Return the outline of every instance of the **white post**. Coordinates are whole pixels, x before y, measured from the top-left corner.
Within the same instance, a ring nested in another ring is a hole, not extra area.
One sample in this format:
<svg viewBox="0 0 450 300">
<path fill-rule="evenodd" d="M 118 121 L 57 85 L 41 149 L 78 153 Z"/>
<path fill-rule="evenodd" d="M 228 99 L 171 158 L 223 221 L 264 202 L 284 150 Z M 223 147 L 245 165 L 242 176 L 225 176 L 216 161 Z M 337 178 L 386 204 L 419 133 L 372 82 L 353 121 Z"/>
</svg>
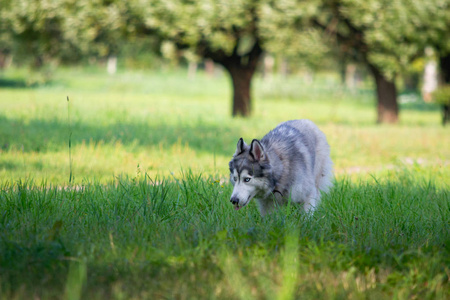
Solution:
<svg viewBox="0 0 450 300">
<path fill-rule="evenodd" d="M 116 73 L 117 69 L 117 57 L 115 56 L 109 56 L 107 60 L 107 70 L 108 74 L 113 75 Z"/>
</svg>

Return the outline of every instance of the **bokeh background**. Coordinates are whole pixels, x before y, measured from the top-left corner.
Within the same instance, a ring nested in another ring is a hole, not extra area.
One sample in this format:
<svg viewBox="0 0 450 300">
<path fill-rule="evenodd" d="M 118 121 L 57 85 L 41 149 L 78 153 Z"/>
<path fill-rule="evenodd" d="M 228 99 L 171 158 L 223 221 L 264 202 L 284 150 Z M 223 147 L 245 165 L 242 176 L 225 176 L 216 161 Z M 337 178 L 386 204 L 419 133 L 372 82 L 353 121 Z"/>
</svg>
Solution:
<svg viewBox="0 0 450 300">
<path fill-rule="evenodd" d="M 149 173 L 153 176 L 176 174 L 188 169 L 203 173 L 227 174 L 227 163 L 239 138 L 260 138 L 278 123 L 289 119 L 310 118 L 328 135 L 337 175 L 376 172 L 415 165 L 444 169 L 449 160 L 449 134 L 443 125 L 448 120 L 450 72 L 449 2 L 444 0 L 290 1 L 175 1 L 0 0 L 0 177 L 2 181 L 29 178 L 63 184 L 71 173 L 80 181 L 90 179 L 105 180 L 119 174 Z"/>
</svg>

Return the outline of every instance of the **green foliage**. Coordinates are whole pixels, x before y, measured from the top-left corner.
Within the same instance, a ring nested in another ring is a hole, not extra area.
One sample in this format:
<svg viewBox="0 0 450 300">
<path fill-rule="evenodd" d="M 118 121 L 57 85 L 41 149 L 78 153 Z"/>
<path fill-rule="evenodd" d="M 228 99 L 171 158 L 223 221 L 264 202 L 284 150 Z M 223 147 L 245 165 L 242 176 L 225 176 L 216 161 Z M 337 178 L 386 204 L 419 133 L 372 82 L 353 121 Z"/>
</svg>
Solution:
<svg viewBox="0 0 450 300">
<path fill-rule="evenodd" d="M 112 55 L 117 55 L 124 46 L 128 43 L 134 43 L 136 39 L 136 35 L 140 25 L 138 18 L 135 13 L 136 9 L 136 1 L 120 1 L 84 0 L 80 1 L 66 0 L 60 2 L 69 2 L 70 8 L 65 19 L 65 34 L 69 40 L 76 44 L 83 55 L 89 56 L 104 57 Z"/>
<path fill-rule="evenodd" d="M 21 0 L 17 1 L 1 0 L 0 4 L 2 8 L 0 12 L 2 23 L 0 30 L 0 39 L 5 40 L 9 43 L 9 49 L 23 64 L 31 60 L 31 64 L 36 67 L 40 67 L 45 64 L 62 62 L 77 62 L 86 57 L 104 57 L 117 54 L 126 40 L 131 43 L 136 36 L 137 26 L 133 6 L 135 2 L 123 1 L 106 1 L 97 0 L 93 1 L 55 0 L 51 1 Z"/>
<path fill-rule="evenodd" d="M 433 93 L 433 98 L 436 103 L 443 105 L 450 105 L 450 85 L 445 85 L 440 87 L 435 91 Z"/>
<path fill-rule="evenodd" d="M 447 48 L 448 44 L 450 7 L 448 1 L 437 0 L 429 1 L 423 0 L 419 1 L 401 0 L 391 1 L 369 0 L 339 0 L 337 1 L 322 1 L 320 5 L 321 8 L 315 18 L 315 24 L 319 24 L 325 31 L 335 34 L 340 44 L 340 49 L 349 55 L 355 57 L 375 66 L 379 69 L 389 78 L 394 78 L 396 74 L 403 72 L 414 59 L 421 55 L 425 47 L 431 45 L 441 48 Z"/>
<path fill-rule="evenodd" d="M 245 54 L 256 40 L 268 51 L 286 57 L 294 62 L 318 68 L 328 59 L 343 60 L 342 51 L 349 57 L 361 56 L 384 72 L 390 78 L 408 68 L 409 64 L 420 55 L 426 45 L 433 45 L 442 55 L 450 51 L 450 8 L 446 0 L 418 1 L 405 0 L 387 1 L 372 0 L 312 1 L 285 0 L 281 1 L 178 1 L 117 1 L 59 0 L 47 1 L 25 0 L 15 1 L 1 0 L 0 49 L 1 53 L 13 53 L 23 65 L 28 62 L 38 67 L 49 62 L 77 62 L 88 57 L 104 57 L 117 54 L 136 55 L 125 49 L 130 44 L 155 53 L 160 46 L 161 39 L 167 40 L 179 47 L 188 47 L 202 57 L 213 50 L 229 55 L 236 46 Z M 335 35 L 346 37 L 347 43 L 330 43 Z M 148 39 L 151 45 L 144 45 L 141 39 Z"/>
<path fill-rule="evenodd" d="M 48 61 L 53 57 L 60 53 L 65 53 L 71 47 L 64 41 L 64 9 L 60 1 L 47 1 L 25 0 L 14 1 L 2 0 L 0 3 L 0 18 L 2 21 L 3 32 L 7 30 L 10 43 L 14 54 L 19 56 L 22 60 L 31 59 L 31 63 L 37 67 L 41 67 L 44 61 Z"/>
<path fill-rule="evenodd" d="M 256 17 L 258 2 L 252 1 L 186 1 L 172 0 L 170 1 L 141 1 L 141 7 L 145 24 L 151 28 L 157 29 L 163 36 L 176 43 L 182 46 L 185 45 L 201 51 L 201 48 L 207 46 L 213 51 L 221 50 L 230 55 L 240 38 L 244 38 L 249 35 L 254 38 L 257 31 L 255 27 L 254 21 Z"/>
<path fill-rule="evenodd" d="M 296 64 L 305 65 L 309 67 L 316 68 L 324 66 L 324 61 L 330 53 L 330 48 L 327 42 L 329 37 L 316 28 L 310 26 L 310 20 L 320 13 L 320 1 L 263 1 L 260 11 L 259 25 L 260 29 L 260 33 L 265 43 L 265 48 L 268 52 L 280 55 L 288 59 Z"/>
</svg>

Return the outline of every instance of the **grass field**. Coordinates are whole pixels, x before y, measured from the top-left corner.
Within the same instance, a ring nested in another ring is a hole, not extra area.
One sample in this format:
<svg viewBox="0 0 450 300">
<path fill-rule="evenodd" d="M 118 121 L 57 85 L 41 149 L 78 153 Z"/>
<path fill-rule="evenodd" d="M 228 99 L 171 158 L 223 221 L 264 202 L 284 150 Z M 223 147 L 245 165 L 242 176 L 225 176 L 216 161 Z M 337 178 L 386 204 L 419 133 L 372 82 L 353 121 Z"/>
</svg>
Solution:
<svg viewBox="0 0 450 300">
<path fill-rule="evenodd" d="M 450 135 L 447 128 L 441 127 L 438 107 L 415 102 L 402 104 L 401 123 L 394 126 L 377 126 L 370 84 L 352 92 L 341 88 L 332 76 L 320 76 L 311 84 L 300 76 L 266 81 L 258 77 L 254 84 L 254 115 L 248 119 L 231 119 L 229 82 L 225 76 L 210 78 L 200 73 L 190 81 L 182 71 L 150 73 L 124 72 L 110 77 L 97 70 L 67 69 L 56 71 L 53 82 L 28 88 L 24 70 L 9 70 L 0 80 L 0 299 L 7 299 L 306 299 L 445 299 L 450 297 L 450 195 Z M 331 146 L 336 175 L 336 185 L 313 215 L 306 215 L 296 207 L 286 206 L 262 220 L 253 204 L 237 213 L 228 202 L 231 188 L 227 181 L 228 163 L 239 137 L 249 140 L 263 135 L 281 121 L 295 118 L 311 118 L 326 134 Z M 69 137 L 71 141 L 72 171 L 75 179 L 70 184 Z"/>
</svg>

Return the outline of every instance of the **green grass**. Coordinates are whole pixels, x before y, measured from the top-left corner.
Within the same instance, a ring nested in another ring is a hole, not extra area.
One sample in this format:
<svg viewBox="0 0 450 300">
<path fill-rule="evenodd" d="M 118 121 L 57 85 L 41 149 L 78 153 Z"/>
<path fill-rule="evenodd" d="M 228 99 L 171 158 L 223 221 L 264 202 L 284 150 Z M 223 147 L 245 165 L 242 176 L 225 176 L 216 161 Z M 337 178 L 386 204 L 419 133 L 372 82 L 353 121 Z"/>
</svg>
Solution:
<svg viewBox="0 0 450 300">
<path fill-rule="evenodd" d="M 38 183 L 45 179 L 54 184 L 65 185 L 70 178 L 68 147 L 69 134 L 66 97 L 70 96 L 72 154 L 75 183 L 94 179 L 104 183 L 118 175 L 134 176 L 137 168 L 153 176 L 179 175 L 181 169 L 190 169 L 207 174 L 226 174 L 228 162 L 240 136 L 247 140 L 260 138 L 277 124 L 288 119 L 309 118 L 318 124 L 328 137 L 337 174 L 378 172 L 387 166 L 396 167 L 416 162 L 448 175 L 447 166 L 450 159 L 450 136 L 447 129 L 440 126 L 439 108 L 430 104 L 417 110 L 410 104 L 402 106 L 401 121 L 398 126 L 377 126 L 372 92 L 368 87 L 352 92 L 346 91 L 329 76 L 319 76 L 313 84 L 304 81 L 302 77 L 276 78 L 269 82 L 257 77 L 254 84 L 254 114 L 250 119 L 230 118 L 230 97 L 228 77 L 209 78 L 200 72 L 194 80 L 188 80 L 183 72 L 158 72 L 152 73 L 124 72 L 111 77 L 99 72 L 87 72 L 82 69 L 59 70 L 50 84 L 33 88 L 15 87 L 10 85 L 0 89 L 0 182 L 29 178 Z M 19 70 L 4 74 L 19 82 L 23 71 Z"/>
<path fill-rule="evenodd" d="M 125 72 L 106 77 L 102 70 L 58 69 L 50 83 L 27 87 L 27 70 L 8 70 L 0 80 L 0 299 L 319 299 L 446 299 L 450 297 L 450 218 L 449 189 L 450 133 L 441 126 L 438 107 L 421 103 L 402 104 L 401 123 L 394 126 L 377 126 L 371 85 L 352 92 L 343 89 L 331 75 L 323 74 L 310 84 L 302 76 L 264 80 L 258 77 L 254 83 L 254 113 L 250 119 L 231 118 L 229 83 L 225 76 L 210 78 L 200 72 L 194 80 L 187 80 L 184 72 Z M 313 215 L 307 215 L 295 206 L 284 207 L 263 219 L 253 203 L 236 213 L 229 202 L 231 188 L 227 181 L 228 163 L 240 136 L 247 140 L 262 136 L 279 122 L 296 118 L 311 118 L 327 134 L 335 167 L 336 184 Z M 74 182 L 70 183 L 69 140 L 70 132 Z M 67 115 L 67 95 L 70 99 L 70 130 Z"/>
<path fill-rule="evenodd" d="M 214 177 L 202 178 L 187 172 L 181 179 L 153 181 L 145 175 L 135 178 L 122 178 L 106 185 L 91 183 L 79 188 L 45 188 L 29 183 L 2 186 L 0 206 L 0 279 L 1 295 L 6 298 L 59 298 L 66 293 L 74 293 L 83 299 L 178 298 L 203 298 L 215 299 L 245 298 L 290 299 L 294 298 L 349 299 L 387 299 L 398 298 L 443 299 L 448 298 L 450 221 L 449 192 L 434 186 L 432 182 L 418 182 L 406 172 L 396 173 L 397 178 L 383 183 L 374 181 L 354 184 L 347 180 L 338 181 L 330 195 L 324 197 L 322 205 L 312 216 L 304 214 L 296 207 L 285 207 L 261 220 L 254 204 L 236 213 L 228 202 L 231 187 L 222 184 Z"/>
</svg>

